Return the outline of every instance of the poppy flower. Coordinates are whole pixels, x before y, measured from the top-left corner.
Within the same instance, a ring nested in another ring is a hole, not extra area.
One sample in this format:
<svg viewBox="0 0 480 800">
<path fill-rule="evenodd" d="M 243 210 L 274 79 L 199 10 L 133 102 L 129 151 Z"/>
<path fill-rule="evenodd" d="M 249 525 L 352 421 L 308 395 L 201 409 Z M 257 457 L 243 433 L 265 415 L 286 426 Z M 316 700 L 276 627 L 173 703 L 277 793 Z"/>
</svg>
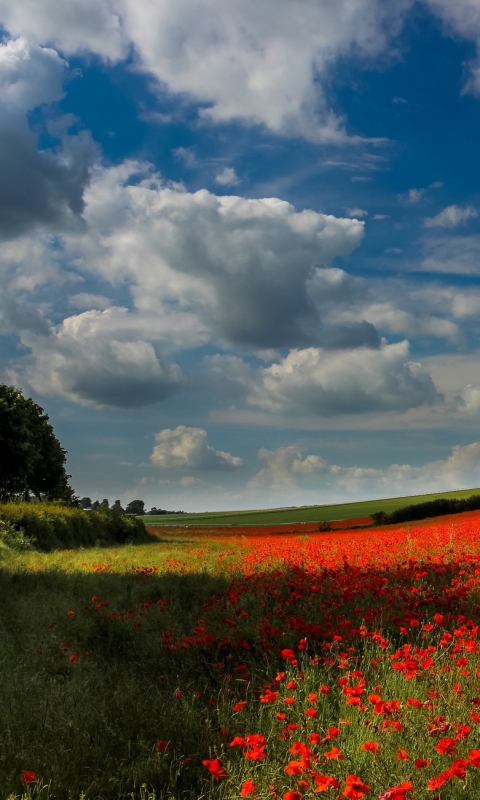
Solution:
<svg viewBox="0 0 480 800">
<path fill-rule="evenodd" d="M 384 793 L 379 796 L 379 800 L 407 800 L 406 793 L 413 790 L 413 785 L 410 781 L 406 781 L 401 784 L 395 787 L 390 788 Z"/>
<path fill-rule="evenodd" d="M 283 795 L 283 800 L 302 800 L 302 796 L 299 792 L 289 791 Z"/>
<path fill-rule="evenodd" d="M 456 755 L 456 743 L 454 739 L 450 738 L 444 738 L 439 740 L 438 745 L 434 748 L 439 754 L 446 755 Z"/>
<path fill-rule="evenodd" d="M 330 751 L 326 752 L 323 754 L 325 758 L 332 759 L 336 759 L 343 760 L 345 756 L 343 756 L 338 748 L 334 746 L 335 747 L 332 747 Z"/>
<path fill-rule="evenodd" d="M 422 769 L 431 765 L 431 760 L 421 758 L 417 758 L 414 763 L 415 767 L 418 769 Z"/>
<path fill-rule="evenodd" d="M 349 799 L 350 800 L 361 800 L 362 797 L 370 791 L 370 786 L 366 784 L 357 776 L 353 775 L 349 775 L 346 779 L 344 790 L 341 796 Z"/>
<path fill-rule="evenodd" d="M 339 781 L 335 777 L 331 776 L 327 776 L 320 774 L 315 775 L 313 780 L 316 788 L 314 789 L 315 793 L 320 793 L 326 791 L 331 788 L 339 789 Z"/>
<path fill-rule="evenodd" d="M 235 712 L 240 712 L 244 710 L 247 705 L 247 701 L 239 701 L 234 705 L 233 710 Z"/>
<path fill-rule="evenodd" d="M 396 759 L 400 761 L 407 761 L 409 760 L 409 756 L 408 751 L 405 750 L 400 748 L 397 753 L 396 755 Z"/>
<path fill-rule="evenodd" d="M 470 760 L 471 765 L 475 767 L 480 767 L 480 750 L 476 749 L 472 749 L 474 750 L 470 750 L 468 755 Z"/>
<path fill-rule="evenodd" d="M 318 711 L 314 708 L 307 708 L 309 709 L 305 709 L 304 713 L 306 716 L 313 717 L 317 716 Z"/>
<path fill-rule="evenodd" d="M 305 765 L 300 761 L 291 761 L 284 767 L 284 771 L 289 775 L 300 775 L 304 773 Z"/>
<path fill-rule="evenodd" d="M 371 752 L 376 754 L 380 753 L 380 746 L 379 744 L 372 741 L 367 741 L 361 746 L 360 751 Z"/>
<path fill-rule="evenodd" d="M 37 776 L 35 772 L 28 770 L 23 772 L 22 772 L 20 776 L 20 780 L 22 783 L 29 784 L 37 780 Z"/>
<path fill-rule="evenodd" d="M 223 767 L 222 763 L 219 759 L 215 758 L 216 759 L 206 760 L 202 761 L 202 764 L 206 767 L 216 780 L 228 777 L 226 772 Z"/>
<path fill-rule="evenodd" d="M 247 779 L 242 785 L 240 792 L 240 797 L 246 797 L 250 795 L 254 791 L 258 788 L 251 779 Z"/>
<path fill-rule="evenodd" d="M 168 745 L 167 741 L 161 740 L 155 744 L 155 750 L 158 752 L 163 752 L 167 749 Z"/>
</svg>

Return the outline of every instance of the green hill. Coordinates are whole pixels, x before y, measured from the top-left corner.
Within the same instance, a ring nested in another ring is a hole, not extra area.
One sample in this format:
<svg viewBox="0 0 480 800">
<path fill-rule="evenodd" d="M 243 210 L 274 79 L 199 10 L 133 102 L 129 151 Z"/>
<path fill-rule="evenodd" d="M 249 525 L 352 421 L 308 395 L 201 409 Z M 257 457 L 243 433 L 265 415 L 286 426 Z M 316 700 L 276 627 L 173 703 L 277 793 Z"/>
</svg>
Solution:
<svg viewBox="0 0 480 800">
<path fill-rule="evenodd" d="M 262 525 L 329 521 L 339 519 L 348 519 L 366 517 L 378 512 L 390 513 L 403 507 L 442 498 L 449 499 L 453 498 L 462 499 L 480 493 L 480 487 L 465 490 L 409 496 L 327 505 L 321 505 L 272 509 L 223 512 L 189 513 L 171 515 L 145 516 L 140 518 L 148 525 L 175 526 L 223 526 Z"/>
</svg>

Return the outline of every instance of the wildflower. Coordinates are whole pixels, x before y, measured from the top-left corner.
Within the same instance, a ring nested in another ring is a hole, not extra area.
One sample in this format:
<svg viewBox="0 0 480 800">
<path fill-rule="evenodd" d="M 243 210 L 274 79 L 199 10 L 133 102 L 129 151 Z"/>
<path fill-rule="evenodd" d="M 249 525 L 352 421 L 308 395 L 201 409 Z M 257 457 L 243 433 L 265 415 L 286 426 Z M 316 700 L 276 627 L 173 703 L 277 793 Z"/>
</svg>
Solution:
<svg viewBox="0 0 480 800">
<path fill-rule="evenodd" d="M 418 769 L 422 769 L 431 765 L 431 760 L 421 758 L 417 758 L 414 763 L 415 767 Z"/>
<path fill-rule="evenodd" d="M 313 717 L 317 716 L 318 711 L 314 708 L 307 708 L 309 709 L 305 709 L 304 713 L 306 716 Z"/>
<path fill-rule="evenodd" d="M 20 776 L 20 781 L 23 783 L 29 784 L 37 780 L 37 776 L 35 772 L 28 770 L 23 772 L 22 772 Z"/>
<path fill-rule="evenodd" d="M 360 751 L 371 752 L 377 754 L 381 753 L 380 752 L 380 745 L 372 741 L 367 741 L 361 746 Z"/>
<path fill-rule="evenodd" d="M 246 797 L 248 796 L 254 791 L 258 788 L 253 782 L 251 779 L 247 779 L 242 785 L 240 792 L 240 796 L 242 797 Z"/>
<path fill-rule="evenodd" d="M 407 791 L 412 791 L 414 787 L 411 781 L 406 781 L 401 784 L 395 787 L 390 788 L 384 793 L 379 796 L 379 800 L 406 800 L 406 795 Z"/>
<path fill-rule="evenodd" d="M 289 791 L 283 795 L 283 800 L 302 800 L 302 796 L 299 792 Z"/>
<path fill-rule="evenodd" d="M 313 780 L 316 787 L 314 790 L 317 793 L 324 792 L 331 788 L 338 789 L 340 784 L 336 778 L 332 776 L 327 776 L 320 774 L 315 775 Z"/>
<path fill-rule="evenodd" d="M 357 775 L 348 775 L 346 779 L 344 790 L 341 796 L 344 797 L 349 798 L 349 800 L 361 800 L 362 797 L 370 791 L 370 786 L 362 782 L 362 781 Z"/>
<path fill-rule="evenodd" d="M 407 761 L 409 760 L 409 756 L 408 751 L 405 750 L 400 748 L 397 753 L 396 756 L 397 760 L 402 761 Z"/>
<path fill-rule="evenodd" d="M 470 750 L 468 755 L 470 760 L 471 765 L 475 767 L 480 767 L 480 750 L 476 749 L 472 749 L 474 750 Z"/>
<path fill-rule="evenodd" d="M 336 759 L 343 760 L 344 758 L 340 751 L 337 747 L 333 746 L 330 751 L 326 752 L 323 754 L 325 758 L 332 759 Z"/>
<path fill-rule="evenodd" d="M 289 775 L 301 775 L 305 768 L 305 764 L 300 761 L 291 760 L 284 768 L 284 771 Z"/>
<path fill-rule="evenodd" d="M 167 749 L 168 745 L 167 741 L 161 740 L 155 744 L 155 750 L 158 752 L 163 752 Z"/>
<path fill-rule="evenodd" d="M 214 758 L 214 759 L 202 761 L 202 764 L 206 767 L 216 780 L 219 780 L 227 777 L 227 774 L 223 767 L 222 763 L 220 759 Z"/>
<path fill-rule="evenodd" d="M 244 710 L 248 704 L 247 701 L 239 701 L 234 705 L 233 710 L 235 712 L 240 712 Z"/>
<path fill-rule="evenodd" d="M 456 744 L 454 739 L 449 738 L 439 739 L 438 745 L 435 748 L 436 751 L 441 754 L 452 755 L 456 755 Z"/>
</svg>

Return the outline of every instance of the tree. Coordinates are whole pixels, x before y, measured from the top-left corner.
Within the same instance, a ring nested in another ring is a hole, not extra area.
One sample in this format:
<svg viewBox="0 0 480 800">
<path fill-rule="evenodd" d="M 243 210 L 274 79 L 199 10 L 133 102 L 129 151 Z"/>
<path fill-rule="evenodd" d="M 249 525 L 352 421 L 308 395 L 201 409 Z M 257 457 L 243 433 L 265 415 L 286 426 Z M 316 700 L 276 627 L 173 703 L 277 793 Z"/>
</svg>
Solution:
<svg viewBox="0 0 480 800">
<path fill-rule="evenodd" d="M 126 510 L 126 514 L 140 515 L 144 515 L 144 509 L 145 505 L 144 501 L 140 500 L 133 500 L 127 505 Z"/>
<path fill-rule="evenodd" d="M 79 503 L 80 507 L 84 509 L 90 509 L 92 505 L 92 501 L 90 497 L 84 497 L 80 498 Z"/>
<path fill-rule="evenodd" d="M 112 506 L 112 510 L 113 510 L 118 513 L 123 513 L 124 511 L 123 507 L 122 509 L 121 501 L 119 500 L 115 500 Z"/>
<path fill-rule="evenodd" d="M 72 501 L 75 495 L 67 480 L 72 477 L 65 472 L 66 452 L 61 446 L 43 409 L 32 400 L 24 397 L 21 391 L 12 386 L 0 384 L 0 502 L 20 497 L 28 501 L 32 493 L 39 499 Z"/>
</svg>

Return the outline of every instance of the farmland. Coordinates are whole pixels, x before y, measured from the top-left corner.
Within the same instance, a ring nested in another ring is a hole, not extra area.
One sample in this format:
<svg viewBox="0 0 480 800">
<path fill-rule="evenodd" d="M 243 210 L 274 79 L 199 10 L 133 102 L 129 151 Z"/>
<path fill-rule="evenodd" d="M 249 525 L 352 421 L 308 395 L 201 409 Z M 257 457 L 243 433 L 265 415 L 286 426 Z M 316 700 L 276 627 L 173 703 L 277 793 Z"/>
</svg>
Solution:
<svg viewBox="0 0 480 800">
<path fill-rule="evenodd" d="M 462 499 L 480 493 L 480 489 L 471 489 L 431 494 L 334 504 L 261 510 L 201 513 L 190 513 L 170 515 L 148 516 L 144 521 L 149 525 L 175 525 L 216 526 L 259 525 L 305 523 L 368 517 L 377 512 L 384 512 L 388 513 L 408 505 L 421 503 L 441 498 L 453 498 Z"/>
<path fill-rule="evenodd" d="M 480 795 L 480 726 L 478 615 L 480 608 L 480 516 L 477 511 L 416 525 L 327 534 L 260 536 L 162 533 L 151 544 L 47 553 L 2 554 L 0 655 L 2 666 L 0 773 L 4 797 L 67 800 L 238 798 L 301 800 L 316 796 L 397 800 L 473 797 Z"/>
</svg>

